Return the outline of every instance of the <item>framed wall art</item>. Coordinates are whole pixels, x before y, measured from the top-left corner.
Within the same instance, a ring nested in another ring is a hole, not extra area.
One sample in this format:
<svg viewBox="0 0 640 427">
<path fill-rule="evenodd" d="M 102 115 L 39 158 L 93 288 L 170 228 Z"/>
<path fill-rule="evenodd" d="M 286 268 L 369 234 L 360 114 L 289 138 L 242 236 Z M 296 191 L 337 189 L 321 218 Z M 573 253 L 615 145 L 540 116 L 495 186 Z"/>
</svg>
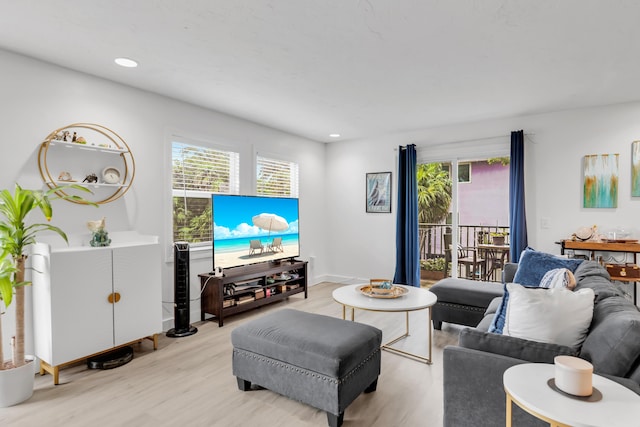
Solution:
<svg viewBox="0 0 640 427">
<path fill-rule="evenodd" d="M 619 154 L 603 154 L 601 155 L 588 155 L 584 157 L 584 171 L 583 204 L 584 208 L 616 208 L 618 196 Z"/>
<path fill-rule="evenodd" d="M 366 173 L 366 213 L 391 213 L 391 172 L 379 172 L 375 173 Z"/>
<path fill-rule="evenodd" d="M 640 141 L 634 141 L 632 144 L 632 154 L 631 189 L 632 197 L 640 197 Z"/>
</svg>

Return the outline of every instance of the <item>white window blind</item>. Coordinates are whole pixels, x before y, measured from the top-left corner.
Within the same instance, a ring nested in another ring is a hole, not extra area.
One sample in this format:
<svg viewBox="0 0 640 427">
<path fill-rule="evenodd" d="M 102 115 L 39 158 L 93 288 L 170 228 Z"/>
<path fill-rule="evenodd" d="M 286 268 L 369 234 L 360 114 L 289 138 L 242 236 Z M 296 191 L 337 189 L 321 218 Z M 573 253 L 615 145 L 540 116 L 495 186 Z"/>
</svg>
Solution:
<svg viewBox="0 0 640 427">
<path fill-rule="evenodd" d="M 259 195 L 298 197 L 298 163 L 257 156 L 257 172 L 256 193 Z"/>
<path fill-rule="evenodd" d="M 211 242 L 212 238 L 211 193 L 239 194 L 239 153 L 189 144 L 182 142 L 172 142 L 172 185 L 173 207 L 173 235 L 174 241 L 186 241 L 197 246 L 198 244 L 205 245 Z"/>
<path fill-rule="evenodd" d="M 464 161 L 509 156 L 510 154 L 510 137 L 507 135 L 498 137 L 479 138 L 475 140 L 459 141 L 429 145 L 417 145 L 417 163 L 428 163 L 448 161 L 455 159 L 463 160 Z"/>
</svg>

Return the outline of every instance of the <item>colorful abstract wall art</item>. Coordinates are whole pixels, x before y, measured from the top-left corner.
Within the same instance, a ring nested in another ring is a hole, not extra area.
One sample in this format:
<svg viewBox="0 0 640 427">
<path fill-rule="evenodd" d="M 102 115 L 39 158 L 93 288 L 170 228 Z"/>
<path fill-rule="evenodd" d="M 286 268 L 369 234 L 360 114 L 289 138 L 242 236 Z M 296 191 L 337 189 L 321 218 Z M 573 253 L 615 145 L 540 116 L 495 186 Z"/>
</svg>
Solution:
<svg viewBox="0 0 640 427">
<path fill-rule="evenodd" d="M 584 157 L 584 195 L 583 206 L 586 208 L 617 208 L 618 190 L 619 158 L 619 154 L 603 154 L 601 155 L 588 155 Z"/>
<path fill-rule="evenodd" d="M 631 180 L 632 178 L 631 187 L 631 192 L 632 197 L 640 197 L 640 141 L 634 141 L 632 144 L 632 163 Z"/>
</svg>

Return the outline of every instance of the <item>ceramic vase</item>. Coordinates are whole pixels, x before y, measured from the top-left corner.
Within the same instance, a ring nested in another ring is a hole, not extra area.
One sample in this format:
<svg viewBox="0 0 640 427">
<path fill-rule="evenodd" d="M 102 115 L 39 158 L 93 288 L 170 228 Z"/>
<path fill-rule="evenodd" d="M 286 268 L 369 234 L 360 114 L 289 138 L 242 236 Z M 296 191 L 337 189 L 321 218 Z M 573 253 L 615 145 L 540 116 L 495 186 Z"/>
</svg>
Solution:
<svg viewBox="0 0 640 427">
<path fill-rule="evenodd" d="M 27 363 L 17 368 L 8 369 L 4 370 L 0 370 L 0 407 L 7 407 L 15 405 L 25 401 L 33 395 L 35 371 L 34 370 L 34 358 L 31 356 L 26 356 Z"/>
</svg>

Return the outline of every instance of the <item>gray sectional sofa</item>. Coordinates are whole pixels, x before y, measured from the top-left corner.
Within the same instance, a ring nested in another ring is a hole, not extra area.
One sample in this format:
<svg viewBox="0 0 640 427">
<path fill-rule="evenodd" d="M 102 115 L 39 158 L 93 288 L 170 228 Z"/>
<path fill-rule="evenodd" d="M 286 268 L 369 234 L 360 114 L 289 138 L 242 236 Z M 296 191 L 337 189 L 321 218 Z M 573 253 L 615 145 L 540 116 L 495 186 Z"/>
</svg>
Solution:
<svg viewBox="0 0 640 427">
<path fill-rule="evenodd" d="M 444 427 L 489 426 L 505 425 L 505 396 L 502 379 L 504 371 L 514 365 L 533 362 L 542 363 L 552 363 L 556 355 L 573 355 L 588 360 L 593 364 L 595 373 L 602 375 L 622 384 L 640 394 L 640 312 L 611 281 L 607 271 L 595 261 L 584 261 L 574 272 L 577 283 L 576 290 L 586 287 L 594 289 L 595 295 L 594 315 L 586 338 L 581 347 L 577 348 L 538 342 L 487 332 L 500 301 L 496 298 L 486 311 L 485 316 L 475 328 L 466 328 L 461 331 L 458 346 L 447 346 L 444 350 Z M 513 405 L 513 426 L 549 426 Z M 512 280 L 516 265 L 510 265 L 506 270 L 505 279 L 508 283 Z"/>
</svg>

